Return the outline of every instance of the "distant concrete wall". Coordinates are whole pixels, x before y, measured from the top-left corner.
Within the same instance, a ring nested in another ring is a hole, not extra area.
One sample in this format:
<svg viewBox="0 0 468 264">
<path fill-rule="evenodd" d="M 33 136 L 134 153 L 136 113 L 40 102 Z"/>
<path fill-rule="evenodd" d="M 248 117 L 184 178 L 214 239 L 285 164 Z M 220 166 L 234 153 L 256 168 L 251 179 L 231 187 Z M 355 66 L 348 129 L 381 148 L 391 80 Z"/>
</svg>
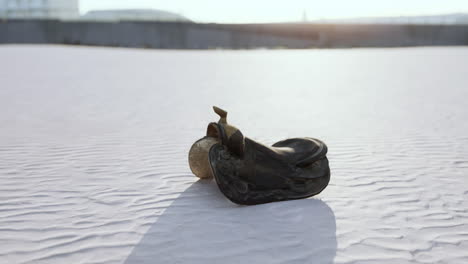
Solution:
<svg viewBox="0 0 468 264">
<path fill-rule="evenodd" d="M 45 20 L 5 20 L 0 22 L 0 43 L 31 43 L 88 45 L 130 47 L 168 49 L 200 49 L 223 48 L 236 49 L 265 47 L 270 48 L 313 48 L 356 47 L 380 47 L 448 45 L 468 45 L 468 26 L 440 25 L 331 25 L 297 24 L 208 24 L 165 22 L 97 22 Z"/>
</svg>

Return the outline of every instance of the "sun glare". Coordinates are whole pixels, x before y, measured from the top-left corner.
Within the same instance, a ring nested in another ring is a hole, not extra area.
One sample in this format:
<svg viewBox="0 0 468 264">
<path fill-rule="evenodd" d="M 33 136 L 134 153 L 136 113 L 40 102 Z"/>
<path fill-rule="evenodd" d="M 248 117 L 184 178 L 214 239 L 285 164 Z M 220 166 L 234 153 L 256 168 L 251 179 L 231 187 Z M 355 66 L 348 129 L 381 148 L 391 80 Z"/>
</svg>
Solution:
<svg viewBox="0 0 468 264">
<path fill-rule="evenodd" d="M 296 0 L 282 1 L 260 0 L 253 1 L 245 0 L 230 1 L 204 0 L 197 1 L 183 0 L 164 1 L 160 0 L 137 0 L 133 1 L 121 0 L 103 0 L 99 1 L 89 0 L 81 0 L 81 12 L 85 13 L 90 10 L 103 9 L 133 9 L 148 8 L 165 10 L 183 14 L 193 20 L 201 22 L 245 23 L 252 22 L 289 22 L 301 20 L 305 17 L 310 20 L 362 17 L 389 16 L 422 15 L 443 14 L 447 13 L 468 12 L 468 0 L 447 0 L 443 1 L 431 0 L 414 0 L 410 1 L 404 0 L 356 0 L 352 1 L 338 0 Z"/>
</svg>

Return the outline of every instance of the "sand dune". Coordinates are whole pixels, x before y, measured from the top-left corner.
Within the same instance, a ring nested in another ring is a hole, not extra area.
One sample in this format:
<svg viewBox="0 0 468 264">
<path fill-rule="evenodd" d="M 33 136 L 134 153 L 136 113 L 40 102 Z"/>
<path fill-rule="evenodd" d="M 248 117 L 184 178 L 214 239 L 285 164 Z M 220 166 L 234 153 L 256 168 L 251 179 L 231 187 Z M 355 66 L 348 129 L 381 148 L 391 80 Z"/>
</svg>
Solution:
<svg viewBox="0 0 468 264">
<path fill-rule="evenodd" d="M 1 46 L 0 51 L 0 239 L 0 263 L 397 263 L 468 263 L 468 112 L 466 105 L 468 78 L 468 48 L 430 48 L 286 51 L 157 51 L 51 46 Z M 310 136 L 321 138 L 328 144 L 332 176 L 330 186 L 319 196 L 309 199 L 247 207 L 234 205 L 224 198 L 212 181 L 197 181 L 188 168 L 187 153 L 192 142 L 203 136 L 207 123 L 217 119 L 210 108 L 213 103 L 229 110 L 229 119 L 248 136 L 266 143 L 272 143 L 285 137 Z"/>
</svg>

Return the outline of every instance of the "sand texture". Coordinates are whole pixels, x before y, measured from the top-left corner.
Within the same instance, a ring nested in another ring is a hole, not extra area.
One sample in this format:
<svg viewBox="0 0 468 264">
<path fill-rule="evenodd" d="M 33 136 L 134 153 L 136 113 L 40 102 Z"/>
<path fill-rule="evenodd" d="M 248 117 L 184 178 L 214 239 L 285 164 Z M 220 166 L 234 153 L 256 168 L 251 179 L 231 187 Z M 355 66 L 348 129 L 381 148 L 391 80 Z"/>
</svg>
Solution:
<svg viewBox="0 0 468 264">
<path fill-rule="evenodd" d="M 124 49 L 48 46 L 0 46 L 0 263 L 201 263 L 379 263 L 468 263 L 468 48 L 427 48 L 278 51 L 157 51 Z M 241 129 L 244 135 L 268 144 L 289 137 L 310 136 L 320 138 L 328 144 L 332 178 L 328 188 L 315 198 L 247 207 L 232 204 L 223 196 L 212 181 L 199 181 L 189 170 L 187 156 L 191 143 L 205 135 L 207 123 L 218 119 L 211 109 L 212 104 L 229 110 L 229 121 Z"/>
</svg>

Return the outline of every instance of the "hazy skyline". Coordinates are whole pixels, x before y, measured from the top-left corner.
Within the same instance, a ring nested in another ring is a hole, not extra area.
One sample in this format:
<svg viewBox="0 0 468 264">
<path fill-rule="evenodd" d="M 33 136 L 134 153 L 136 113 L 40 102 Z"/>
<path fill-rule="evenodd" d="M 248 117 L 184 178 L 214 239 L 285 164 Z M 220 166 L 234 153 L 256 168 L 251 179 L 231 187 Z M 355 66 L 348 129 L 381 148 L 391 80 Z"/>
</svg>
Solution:
<svg viewBox="0 0 468 264">
<path fill-rule="evenodd" d="M 90 10 L 107 9 L 132 9 L 149 8 L 169 11 L 181 14 L 195 21 L 206 22 L 244 23 L 253 22 L 285 22 L 301 20 L 305 12 L 308 20 L 364 17 L 387 16 L 427 15 L 468 12 L 468 0 L 414 0 L 410 1 L 404 0 L 356 0 L 352 1 L 336 0 L 295 0 L 283 1 L 261 0 L 250 1 L 246 0 L 229 1 L 203 0 L 173 0 L 169 1 L 155 0 L 99 0 L 81 0 L 80 7 L 81 14 Z"/>
</svg>

